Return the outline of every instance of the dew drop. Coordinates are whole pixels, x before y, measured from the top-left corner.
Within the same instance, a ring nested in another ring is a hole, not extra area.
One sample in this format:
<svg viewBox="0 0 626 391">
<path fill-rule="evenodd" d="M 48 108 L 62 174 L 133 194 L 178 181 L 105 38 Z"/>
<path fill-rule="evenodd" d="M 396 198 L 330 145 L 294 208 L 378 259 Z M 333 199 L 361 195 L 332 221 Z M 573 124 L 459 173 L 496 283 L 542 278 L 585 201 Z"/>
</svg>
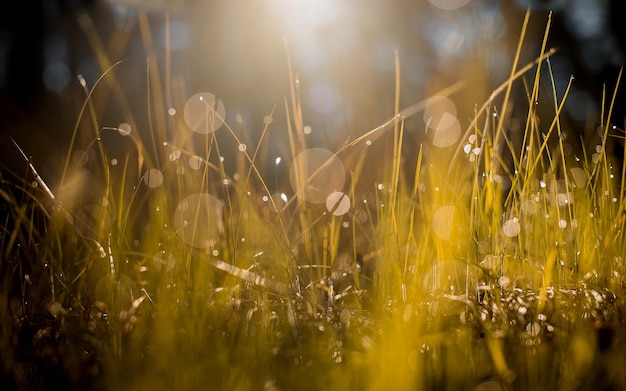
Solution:
<svg viewBox="0 0 626 391">
<path fill-rule="evenodd" d="M 116 166 L 118 164 L 118 160 L 114 158 L 112 159 L 111 159 L 110 163 L 112 166 Z"/>
<path fill-rule="evenodd" d="M 311 134 L 312 130 L 311 126 L 307 125 L 303 127 L 303 133 L 307 135 Z"/>
<path fill-rule="evenodd" d="M 238 148 L 240 152 L 245 152 L 247 149 L 247 145 L 242 143 L 243 144 L 239 144 Z"/>
<path fill-rule="evenodd" d="M 171 107 L 168 109 L 168 113 L 171 117 L 172 116 L 176 115 L 177 112 L 175 108 Z"/>
</svg>

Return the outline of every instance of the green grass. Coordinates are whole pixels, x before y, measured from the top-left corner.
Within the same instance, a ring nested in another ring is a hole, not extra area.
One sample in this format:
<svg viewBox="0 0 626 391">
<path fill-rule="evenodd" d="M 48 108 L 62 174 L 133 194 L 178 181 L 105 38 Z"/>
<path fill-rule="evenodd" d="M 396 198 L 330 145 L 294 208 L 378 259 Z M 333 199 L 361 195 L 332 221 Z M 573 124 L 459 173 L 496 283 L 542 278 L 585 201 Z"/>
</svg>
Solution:
<svg viewBox="0 0 626 391">
<path fill-rule="evenodd" d="M 300 101 L 290 64 L 291 91 L 282 108 L 287 115 L 290 162 L 295 162 L 288 178 L 272 178 L 265 159 L 272 123 L 267 121 L 258 145 L 244 147 L 245 126 L 225 123 L 217 103 L 205 94 L 196 134 L 185 120 L 184 101 L 175 101 L 176 114 L 167 114 L 170 85 L 162 85 L 157 62 L 150 56 L 150 132 L 139 135 L 132 126 L 101 126 L 92 94 L 100 89 L 118 90 L 114 64 L 86 94 L 58 183 L 50 187 L 24 152 L 26 175 L 3 170 L 2 203 L 0 347 L 3 377 L 20 389 L 67 388 L 282 390 L 297 389 L 551 389 L 620 389 L 626 387 L 623 363 L 624 184 L 626 169 L 610 152 L 623 147 L 624 132 L 610 122 L 615 91 L 607 91 L 600 120 L 576 141 L 566 137 L 563 107 L 570 87 L 559 101 L 551 74 L 547 42 L 549 23 L 538 59 L 529 65 L 518 63 L 528 20 L 527 14 L 510 76 L 475 113 L 458 140 L 445 147 L 447 134 L 433 130 L 420 147 L 406 145 L 404 120 L 430 110 L 428 117 L 436 123 L 445 113 L 433 98 L 401 109 L 400 67 L 396 65 L 395 113 L 388 121 L 335 150 L 320 164 L 299 154 L 308 150 Z M 381 180 L 374 183 L 364 172 L 367 162 L 381 157 L 367 152 L 378 146 L 385 152 Z M 518 133 L 510 132 L 512 106 L 527 108 Z M 237 176 L 229 175 L 220 156 L 234 157 Z M 452 100 L 463 86 L 456 84 L 438 94 Z M 148 21 L 140 17 L 140 25 L 150 51 Z M 344 195 L 325 205 L 330 191 L 342 191 Z M 124 146 L 125 155 L 114 158 L 113 144 Z M 517 90 L 525 91 L 526 101 L 513 100 Z M 341 210 L 347 198 L 350 210 Z M 111 63 L 100 50 L 102 62 Z"/>
</svg>

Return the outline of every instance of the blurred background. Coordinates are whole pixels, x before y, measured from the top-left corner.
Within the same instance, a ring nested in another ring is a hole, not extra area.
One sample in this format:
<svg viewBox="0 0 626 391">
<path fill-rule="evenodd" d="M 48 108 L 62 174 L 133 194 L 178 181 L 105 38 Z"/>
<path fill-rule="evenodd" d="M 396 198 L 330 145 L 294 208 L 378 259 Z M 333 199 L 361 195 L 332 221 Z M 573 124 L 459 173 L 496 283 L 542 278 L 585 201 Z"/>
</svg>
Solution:
<svg viewBox="0 0 626 391">
<path fill-rule="evenodd" d="M 151 41 L 162 80 L 168 80 L 172 89 L 165 94 L 165 104 L 181 112 L 186 97 L 199 92 L 210 92 L 224 103 L 227 122 L 245 124 L 247 141 L 254 145 L 264 125 L 264 119 L 275 108 L 273 133 L 285 135 L 284 100 L 289 94 L 286 47 L 293 65 L 304 109 L 304 120 L 311 132 L 311 142 L 334 150 L 348 138 L 368 131 L 393 115 L 394 81 L 394 49 L 398 51 L 401 67 L 401 106 L 408 106 L 460 80 L 466 87 L 455 97 L 460 125 L 464 130 L 473 112 L 509 75 L 526 9 L 533 11 L 520 63 L 525 64 L 537 57 L 549 12 L 554 13 L 547 47 L 559 49 L 551 61 L 558 93 L 561 97 L 572 74 L 575 78 L 566 106 L 571 131 L 582 132 L 586 127 L 598 125 L 604 84 L 608 95 L 612 94 L 619 70 L 626 56 L 625 0 L 427 0 L 420 1 L 328 0 L 241 0 L 219 1 L 179 0 L 29 0 L 12 3 L 13 11 L 0 13 L 0 130 L 4 164 L 20 160 L 10 140 L 11 136 L 34 158 L 43 173 L 56 174 L 86 94 L 77 75 L 84 79 L 90 89 L 108 65 L 125 60 L 113 69 L 121 90 L 112 94 L 110 86 L 103 82 L 101 95 L 99 125 L 117 127 L 131 113 L 139 133 L 145 132 L 148 123 L 147 38 Z M 417 142 L 424 132 L 423 116 L 417 115 L 406 123 Z M 612 121 L 623 129 L 626 102 L 621 92 Z M 142 31 L 139 15 L 144 15 L 150 29 Z M 279 135 L 275 148 L 281 150 Z"/>
</svg>

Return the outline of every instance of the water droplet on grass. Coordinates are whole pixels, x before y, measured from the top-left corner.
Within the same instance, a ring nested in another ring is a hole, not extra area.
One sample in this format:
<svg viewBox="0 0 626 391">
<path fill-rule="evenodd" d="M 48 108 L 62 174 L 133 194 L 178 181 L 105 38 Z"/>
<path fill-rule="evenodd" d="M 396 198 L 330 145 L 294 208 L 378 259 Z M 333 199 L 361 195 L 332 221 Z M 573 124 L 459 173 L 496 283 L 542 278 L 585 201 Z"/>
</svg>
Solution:
<svg viewBox="0 0 626 391">
<path fill-rule="evenodd" d="M 247 145 L 242 143 L 243 144 L 239 144 L 238 148 L 240 152 L 245 152 L 247 149 Z"/>
</svg>

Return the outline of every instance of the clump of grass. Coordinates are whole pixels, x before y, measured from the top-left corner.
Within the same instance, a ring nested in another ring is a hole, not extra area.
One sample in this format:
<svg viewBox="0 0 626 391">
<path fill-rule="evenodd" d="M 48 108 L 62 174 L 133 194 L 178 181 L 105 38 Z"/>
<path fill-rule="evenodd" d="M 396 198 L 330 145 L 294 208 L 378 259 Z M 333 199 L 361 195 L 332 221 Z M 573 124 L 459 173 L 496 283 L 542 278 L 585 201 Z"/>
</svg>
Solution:
<svg viewBox="0 0 626 391">
<path fill-rule="evenodd" d="M 245 127 L 227 124 L 219 100 L 210 94 L 197 95 L 187 108 L 168 84 L 162 86 L 157 62 L 149 56 L 150 104 L 148 136 L 135 133 L 132 118 L 120 126 L 101 125 L 92 96 L 104 81 L 117 92 L 114 64 L 87 93 L 57 186 L 49 186 L 27 154 L 22 151 L 27 175 L 5 171 L 0 195 L 3 203 L 1 349 L 4 375 L 19 389 L 80 388 L 279 390 L 296 389 L 572 389 L 625 387 L 626 381 L 617 363 L 623 362 L 624 166 L 609 154 L 624 134 L 610 123 L 615 92 L 603 102 L 602 120 L 570 153 L 562 112 L 569 88 L 558 101 L 553 80 L 544 87 L 541 73 L 551 74 L 547 42 L 549 22 L 537 61 L 519 66 L 527 15 L 511 75 L 475 113 L 459 142 L 437 124 L 448 113 L 440 108 L 460 90 L 458 84 L 423 102 L 401 110 L 398 65 L 394 117 L 333 152 L 310 149 L 306 141 L 301 103 L 290 66 L 291 91 L 284 103 L 292 171 L 275 186 L 270 183 L 264 161 L 271 121 L 266 121 L 259 143 L 253 149 L 244 143 Z M 426 110 L 433 139 L 414 150 L 404 143 L 404 119 Z M 374 181 L 362 171 L 372 143 L 388 146 L 380 181 Z M 527 107 L 518 136 L 508 131 L 514 103 Z M 140 16 L 140 27 L 150 52 L 148 20 Z M 515 88 L 524 88 L 527 102 L 513 102 Z M 234 156 L 236 176 L 228 173 L 224 157 Z M 80 134 L 88 118 L 93 133 Z M 414 155 L 413 165 L 403 164 L 403 156 Z M 114 145 L 122 145 L 123 155 L 115 155 Z"/>
</svg>

